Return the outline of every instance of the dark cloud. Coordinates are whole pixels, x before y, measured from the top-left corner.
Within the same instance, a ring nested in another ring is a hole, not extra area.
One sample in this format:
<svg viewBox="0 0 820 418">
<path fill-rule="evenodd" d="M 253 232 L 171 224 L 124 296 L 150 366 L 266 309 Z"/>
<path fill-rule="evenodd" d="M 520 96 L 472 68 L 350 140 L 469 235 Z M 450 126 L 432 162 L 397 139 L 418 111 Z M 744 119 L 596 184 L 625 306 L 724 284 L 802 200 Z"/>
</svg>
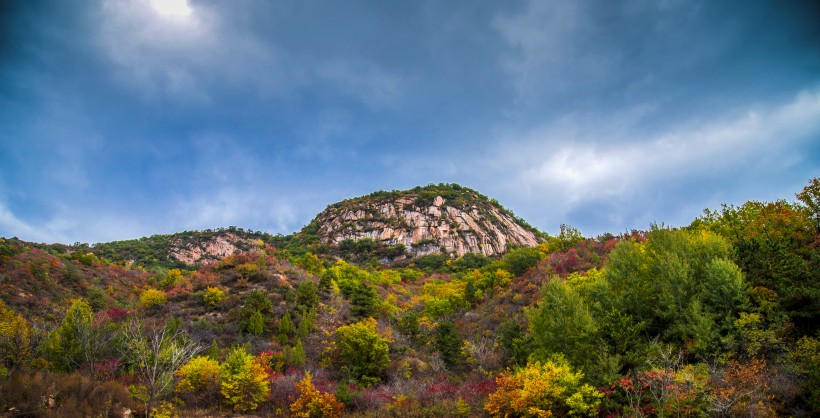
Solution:
<svg viewBox="0 0 820 418">
<path fill-rule="evenodd" d="M 820 32 L 816 2 L 694 2 L 690 1 L 568 2 L 416 2 L 412 3 L 288 1 L 188 1 L 183 9 L 158 11 L 149 0 L 2 2 L 0 15 L 0 235 L 62 242 L 111 240 L 179 230 L 235 225 L 287 234 L 299 228 L 326 204 L 355 195 L 434 182 L 460 182 L 497 198 L 539 227 L 554 232 L 560 223 L 571 223 L 592 234 L 646 227 L 649 222 L 687 223 L 705 207 L 751 199 L 789 198 L 817 173 L 820 140 Z"/>
</svg>

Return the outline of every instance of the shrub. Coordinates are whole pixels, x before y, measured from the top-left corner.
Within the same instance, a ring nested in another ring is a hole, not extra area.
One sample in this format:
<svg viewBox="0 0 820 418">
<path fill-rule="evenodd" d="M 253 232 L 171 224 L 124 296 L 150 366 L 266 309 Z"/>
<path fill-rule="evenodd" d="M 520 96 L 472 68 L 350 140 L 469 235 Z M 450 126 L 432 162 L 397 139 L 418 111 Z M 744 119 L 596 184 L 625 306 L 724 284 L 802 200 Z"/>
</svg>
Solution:
<svg viewBox="0 0 820 418">
<path fill-rule="evenodd" d="M 205 304 L 211 307 L 215 308 L 220 306 L 223 301 L 225 296 L 225 291 L 218 287 L 208 287 L 203 295 L 203 300 Z"/>
<path fill-rule="evenodd" d="M 219 377 L 220 367 L 217 361 L 211 359 L 205 356 L 196 356 L 174 373 L 178 380 L 176 391 L 199 392 L 209 388 L 214 388 L 219 382 Z"/>
<path fill-rule="evenodd" d="M 592 416 L 597 415 L 597 409 L 603 395 L 588 384 L 582 384 L 583 374 L 572 370 L 562 357 L 556 357 L 554 361 L 543 363 L 532 363 L 511 373 L 504 373 L 496 379 L 498 386 L 497 390 L 489 395 L 485 410 L 495 417 L 520 416 L 564 416 L 569 415 Z"/>
<path fill-rule="evenodd" d="M 143 307 L 147 308 L 151 308 L 156 306 L 163 305 L 167 302 L 167 297 L 164 291 L 152 288 L 146 288 L 140 295 L 140 302 Z"/>
</svg>

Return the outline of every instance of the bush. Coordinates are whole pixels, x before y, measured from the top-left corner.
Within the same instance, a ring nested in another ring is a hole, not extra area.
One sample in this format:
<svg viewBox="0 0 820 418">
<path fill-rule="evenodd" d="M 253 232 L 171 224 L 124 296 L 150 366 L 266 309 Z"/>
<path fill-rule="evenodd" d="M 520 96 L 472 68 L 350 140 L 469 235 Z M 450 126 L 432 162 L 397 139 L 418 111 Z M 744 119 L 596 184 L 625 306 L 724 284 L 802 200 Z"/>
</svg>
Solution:
<svg viewBox="0 0 820 418">
<path fill-rule="evenodd" d="M 215 389 L 219 382 L 220 367 L 218 362 L 207 357 L 203 356 L 196 356 L 174 373 L 178 379 L 176 391 L 199 392 L 209 388 Z"/>
<path fill-rule="evenodd" d="M 203 300 L 206 305 L 215 308 L 220 306 L 224 299 L 225 293 L 221 288 L 215 287 L 208 287 L 203 295 Z"/>
<path fill-rule="evenodd" d="M 140 302 L 143 307 L 147 308 L 151 308 L 157 306 L 164 305 L 167 301 L 167 297 L 164 291 L 152 288 L 146 288 L 140 295 Z"/>
<path fill-rule="evenodd" d="M 573 372 L 569 365 L 559 356 L 553 361 L 543 363 L 532 363 L 512 373 L 504 373 L 496 379 L 498 386 L 497 390 L 489 395 L 485 410 L 495 417 L 522 416 L 595 416 L 603 395 L 590 385 L 582 384 L 583 374 L 579 372 Z"/>
<path fill-rule="evenodd" d="M 112 381 L 103 383 L 93 382 L 86 377 L 78 374 L 57 374 L 41 371 L 35 372 L 16 372 L 11 374 L 7 380 L 0 382 L 0 410 L 7 411 L 13 416 L 40 416 L 69 417 L 92 416 L 120 416 L 125 408 L 133 408 L 129 393 L 121 384 Z M 13 407 L 17 410 L 17 414 L 8 410 Z"/>
</svg>

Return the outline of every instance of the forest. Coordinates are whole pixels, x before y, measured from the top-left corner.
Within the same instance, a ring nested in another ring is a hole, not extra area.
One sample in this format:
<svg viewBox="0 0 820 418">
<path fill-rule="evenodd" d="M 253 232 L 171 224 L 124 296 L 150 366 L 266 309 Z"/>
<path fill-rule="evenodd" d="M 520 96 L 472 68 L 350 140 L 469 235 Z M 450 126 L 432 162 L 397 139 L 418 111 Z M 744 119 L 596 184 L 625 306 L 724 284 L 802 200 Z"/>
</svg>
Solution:
<svg viewBox="0 0 820 418">
<path fill-rule="evenodd" d="M 369 243 L 345 243 L 343 250 L 317 244 L 310 224 L 301 234 L 285 237 L 250 231 L 254 245 L 218 261 L 190 267 L 168 261 L 160 238 L 110 245 L 44 245 L 8 238 L 0 239 L 0 417 L 211 417 L 215 416 L 350 417 L 591 417 L 820 416 L 820 179 L 814 178 L 791 201 L 753 202 L 707 210 L 688 225 L 676 228 L 653 224 L 647 230 L 588 237 L 566 224 L 555 237 L 545 234 L 537 247 L 513 247 L 501 257 L 429 255 L 390 265 L 378 262 L 382 250 Z M 132 262 L 139 251 L 152 262 Z M 387 200 L 390 191 L 369 196 Z"/>
</svg>

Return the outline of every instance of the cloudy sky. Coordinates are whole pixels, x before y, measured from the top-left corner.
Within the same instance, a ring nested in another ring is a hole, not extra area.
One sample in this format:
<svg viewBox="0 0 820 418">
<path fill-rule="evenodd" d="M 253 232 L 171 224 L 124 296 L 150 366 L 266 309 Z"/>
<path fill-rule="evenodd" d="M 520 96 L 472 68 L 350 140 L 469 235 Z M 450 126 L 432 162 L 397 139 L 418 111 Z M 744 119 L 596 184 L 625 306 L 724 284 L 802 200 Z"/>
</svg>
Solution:
<svg viewBox="0 0 820 418">
<path fill-rule="evenodd" d="M 651 222 L 684 226 L 708 207 L 751 200 L 790 199 L 820 170 L 820 7 L 809 1 L 455 1 L 63 0 L 45 1 L 1 0 L 0 5 L 0 236 L 43 242 L 97 242 L 232 225 L 286 235 L 299 229 L 329 203 L 379 190 L 404 189 L 429 183 L 456 182 L 495 198 L 540 229 L 555 233 L 561 223 L 572 224 L 588 236 L 648 227 Z"/>
</svg>

